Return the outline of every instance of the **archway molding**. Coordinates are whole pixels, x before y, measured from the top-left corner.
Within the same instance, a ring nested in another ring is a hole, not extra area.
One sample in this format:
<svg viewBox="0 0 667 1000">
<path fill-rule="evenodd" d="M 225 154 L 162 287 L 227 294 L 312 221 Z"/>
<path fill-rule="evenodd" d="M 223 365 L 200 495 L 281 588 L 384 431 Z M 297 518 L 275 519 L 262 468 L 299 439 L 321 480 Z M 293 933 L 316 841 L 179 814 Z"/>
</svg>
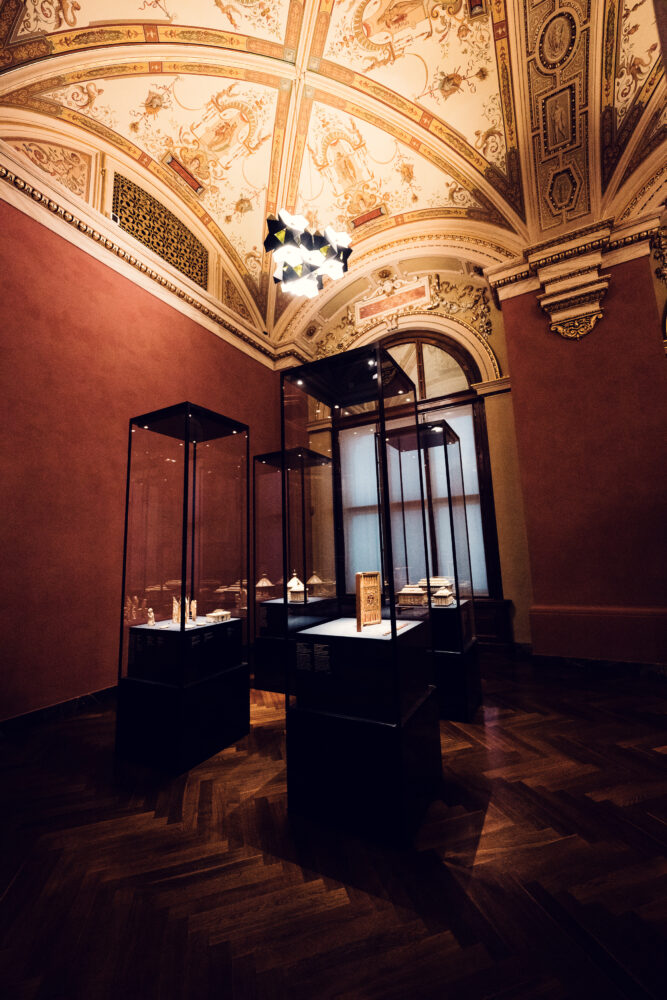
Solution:
<svg viewBox="0 0 667 1000">
<path fill-rule="evenodd" d="M 502 372 L 497 358 L 486 338 L 468 324 L 428 312 L 415 312 L 399 317 L 390 328 L 385 321 L 370 326 L 345 349 L 362 346 L 374 341 L 394 337 L 396 333 L 412 334 L 416 337 L 424 333 L 434 335 L 433 343 L 447 351 L 453 344 L 462 348 L 471 358 L 479 371 L 481 382 L 492 381 L 502 378 Z"/>
</svg>

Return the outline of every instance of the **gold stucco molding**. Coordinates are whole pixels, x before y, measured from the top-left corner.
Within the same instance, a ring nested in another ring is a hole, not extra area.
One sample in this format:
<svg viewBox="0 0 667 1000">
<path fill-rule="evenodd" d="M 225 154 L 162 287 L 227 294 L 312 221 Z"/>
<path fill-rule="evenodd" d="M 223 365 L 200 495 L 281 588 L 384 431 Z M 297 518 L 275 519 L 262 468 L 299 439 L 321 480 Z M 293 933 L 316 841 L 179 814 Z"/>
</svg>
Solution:
<svg viewBox="0 0 667 1000">
<path fill-rule="evenodd" d="M 613 276 L 604 269 L 649 253 L 660 223 L 656 215 L 625 225 L 615 226 L 612 220 L 606 220 L 527 249 L 521 258 L 504 265 L 490 266 L 484 272 L 499 305 L 505 299 L 530 292 L 535 293 L 540 307 L 548 317 L 550 331 L 568 340 L 580 340 L 594 329 L 603 317 L 603 301 Z"/>
</svg>

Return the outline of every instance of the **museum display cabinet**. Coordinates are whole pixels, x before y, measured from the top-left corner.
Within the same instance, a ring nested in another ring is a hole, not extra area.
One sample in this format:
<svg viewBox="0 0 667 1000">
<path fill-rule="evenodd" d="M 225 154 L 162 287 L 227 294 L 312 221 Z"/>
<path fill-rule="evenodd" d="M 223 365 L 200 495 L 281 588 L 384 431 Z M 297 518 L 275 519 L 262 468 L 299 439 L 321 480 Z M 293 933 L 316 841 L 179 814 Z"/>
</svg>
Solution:
<svg viewBox="0 0 667 1000">
<path fill-rule="evenodd" d="M 399 453 L 395 463 L 400 479 L 400 490 L 409 497 L 413 476 L 408 460 L 420 453 L 424 491 L 430 576 L 414 583 L 429 589 L 431 608 L 430 618 L 434 673 L 441 718 L 470 720 L 481 702 L 481 685 L 475 633 L 473 590 L 460 441 L 453 429 L 444 420 L 420 422 L 417 434 L 403 429 L 388 431 L 389 450 Z"/>
<path fill-rule="evenodd" d="M 294 655 L 287 658 L 286 704 L 288 799 L 290 814 L 309 816 L 388 840 L 408 838 L 441 778 L 438 712 L 430 656 L 430 588 L 411 585 L 428 577 L 426 530 L 419 451 L 405 452 L 389 445 L 390 435 L 418 434 L 414 385 L 386 351 L 372 345 L 296 368 L 282 374 L 283 573 L 288 622 L 293 622 Z"/>
<path fill-rule="evenodd" d="M 253 656 L 254 687 L 284 693 L 295 653 L 294 635 L 300 629 L 317 624 L 331 615 L 335 589 L 332 565 L 324 552 L 320 551 L 319 540 L 331 535 L 331 458 L 303 447 L 255 456 L 253 466 L 253 527 L 254 631 Z M 290 569 L 286 575 L 283 569 L 284 560 Z"/>
<path fill-rule="evenodd" d="M 117 749 L 119 756 L 176 771 L 184 770 L 239 739 L 249 731 L 249 675 L 243 652 L 247 649 L 249 533 L 249 433 L 246 425 L 187 402 L 130 419 L 129 435 L 117 724 Z"/>
</svg>

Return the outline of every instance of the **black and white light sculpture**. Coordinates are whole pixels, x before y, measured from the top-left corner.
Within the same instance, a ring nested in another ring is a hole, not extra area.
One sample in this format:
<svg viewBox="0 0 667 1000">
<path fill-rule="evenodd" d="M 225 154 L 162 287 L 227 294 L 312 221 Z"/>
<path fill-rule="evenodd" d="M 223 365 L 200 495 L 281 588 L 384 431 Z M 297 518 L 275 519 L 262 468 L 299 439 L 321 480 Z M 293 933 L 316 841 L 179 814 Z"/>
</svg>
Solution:
<svg viewBox="0 0 667 1000">
<path fill-rule="evenodd" d="M 267 217 L 268 234 L 263 243 L 266 252 L 272 252 L 275 268 L 273 275 L 274 282 L 280 283 L 283 291 L 312 298 L 321 290 L 325 274 L 333 280 L 341 277 L 348 269 L 348 259 L 352 252 L 349 234 L 337 233 L 328 225 L 322 233 L 309 231 L 306 217 L 291 214 L 282 208 L 276 217 Z"/>
</svg>

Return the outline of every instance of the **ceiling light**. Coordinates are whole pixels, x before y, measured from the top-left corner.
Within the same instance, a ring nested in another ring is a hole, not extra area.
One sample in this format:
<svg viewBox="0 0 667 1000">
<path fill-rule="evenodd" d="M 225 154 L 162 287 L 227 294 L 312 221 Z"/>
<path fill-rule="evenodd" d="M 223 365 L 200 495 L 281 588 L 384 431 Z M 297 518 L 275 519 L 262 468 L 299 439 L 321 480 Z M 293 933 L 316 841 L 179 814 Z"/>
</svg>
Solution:
<svg viewBox="0 0 667 1000">
<path fill-rule="evenodd" d="M 351 253 L 349 234 L 336 232 L 328 225 L 323 233 L 310 231 L 307 227 L 308 223 L 304 216 L 292 215 L 284 209 L 280 209 L 277 218 L 270 215 L 267 219 L 268 233 L 263 243 L 266 253 L 273 253 L 274 261 L 273 281 L 281 284 L 282 291 L 313 298 L 322 289 L 324 276 L 337 281 L 348 269 L 348 260 Z"/>
</svg>

